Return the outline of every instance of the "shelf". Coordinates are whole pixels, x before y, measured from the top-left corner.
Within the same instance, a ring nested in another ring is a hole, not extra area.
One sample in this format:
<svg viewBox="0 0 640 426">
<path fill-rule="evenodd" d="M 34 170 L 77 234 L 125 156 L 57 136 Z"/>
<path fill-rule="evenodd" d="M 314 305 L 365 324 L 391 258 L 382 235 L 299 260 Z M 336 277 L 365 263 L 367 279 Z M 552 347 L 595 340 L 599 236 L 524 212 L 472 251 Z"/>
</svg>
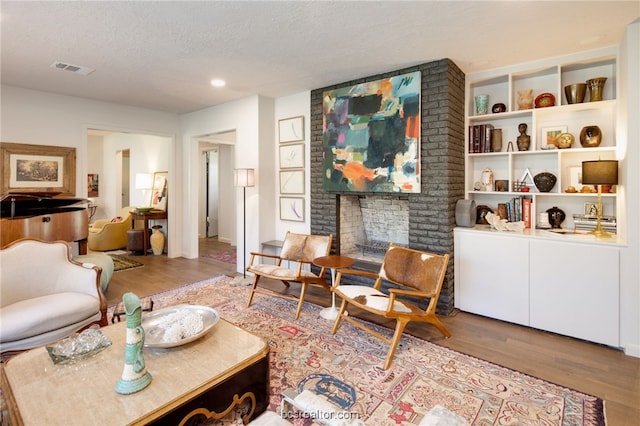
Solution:
<svg viewBox="0 0 640 426">
<path fill-rule="evenodd" d="M 569 61 L 553 63 L 542 61 L 539 66 L 515 67 L 467 76 L 467 112 L 466 121 L 467 153 L 465 157 L 465 198 L 476 200 L 476 205 L 486 205 L 496 211 L 498 205 L 517 197 L 526 196 L 532 199 L 531 226 L 535 228 L 538 215 L 553 207 L 561 208 L 567 216 L 562 227 L 573 229 L 573 214 L 584 212 L 587 204 L 596 202 L 597 193 L 566 193 L 567 187 L 574 186 L 579 192 L 582 187 L 580 180 L 582 161 L 617 159 L 616 130 L 617 103 L 615 99 L 616 89 L 616 56 L 596 54 L 591 58 L 588 52 L 583 55 L 572 55 Z M 564 95 L 564 86 L 598 77 L 607 77 L 602 100 L 591 103 L 588 95 L 583 103 L 568 104 Z M 502 130 L 502 146 L 499 152 L 470 152 L 483 144 L 470 144 L 469 133 L 473 142 L 473 126 L 489 125 Z M 518 110 L 518 90 L 532 89 L 534 98 L 545 91 L 556 97 L 556 106 Z M 556 184 L 550 192 L 539 192 L 531 179 L 526 182 L 531 192 L 514 192 L 514 183 L 521 181 L 527 172 L 533 177 L 542 172 L 549 172 L 556 176 Z M 481 94 L 489 94 L 489 105 L 501 102 L 507 106 L 506 112 L 475 115 L 474 97 Z M 580 141 L 580 132 L 585 126 L 599 126 L 603 139 L 598 147 L 582 147 Z M 508 191 L 476 191 L 481 187 L 482 173 L 488 169 L 492 172 L 494 180 L 507 181 Z M 547 149 L 548 141 L 553 141 L 554 135 L 567 132 L 573 135 L 574 141 L 569 149 Z M 615 216 L 619 209 L 619 197 L 615 194 L 602 194 L 604 214 Z M 518 151 L 517 139 L 520 134 L 518 128 L 521 123 L 527 124 L 526 134 L 531 138 L 529 148 L 525 151 Z M 508 151 L 510 141 L 514 150 Z"/>
</svg>

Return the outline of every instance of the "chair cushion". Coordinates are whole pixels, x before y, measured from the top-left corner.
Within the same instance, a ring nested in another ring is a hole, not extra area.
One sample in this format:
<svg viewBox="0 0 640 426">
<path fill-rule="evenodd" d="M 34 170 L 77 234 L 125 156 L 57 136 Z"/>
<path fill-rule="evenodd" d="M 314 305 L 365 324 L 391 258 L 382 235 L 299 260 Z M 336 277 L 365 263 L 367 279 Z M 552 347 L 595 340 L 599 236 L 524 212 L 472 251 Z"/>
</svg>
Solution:
<svg viewBox="0 0 640 426">
<path fill-rule="evenodd" d="M 356 302 L 368 307 L 384 312 L 386 312 L 389 301 L 389 296 L 372 287 L 357 285 L 340 285 L 337 289 L 338 292 L 344 294 L 347 298 L 352 299 Z M 393 310 L 397 312 L 413 312 L 403 302 L 396 299 L 394 305 Z"/>
<path fill-rule="evenodd" d="M 18 340 L 41 334 L 79 322 L 94 315 L 95 313 L 100 311 L 100 301 L 95 297 L 80 292 L 63 292 L 44 296 L 36 297 L 11 304 L 0 309 L 0 315 L 2 319 L 0 323 L 0 338 L 2 342 L 6 342 Z"/>
<path fill-rule="evenodd" d="M 249 270 L 257 274 L 266 276 L 282 280 L 288 280 L 293 281 L 298 278 L 297 274 L 297 270 L 292 269 L 274 265 L 266 264 L 261 264 L 252 266 Z M 303 277 L 316 278 L 318 276 L 309 271 L 304 271 L 304 270 L 300 272 Z"/>
<path fill-rule="evenodd" d="M 303 258 L 303 251 L 307 237 L 307 235 L 293 233 L 289 232 L 286 236 L 280 254 L 281 259 L 296 260 Z"/>
</svg>

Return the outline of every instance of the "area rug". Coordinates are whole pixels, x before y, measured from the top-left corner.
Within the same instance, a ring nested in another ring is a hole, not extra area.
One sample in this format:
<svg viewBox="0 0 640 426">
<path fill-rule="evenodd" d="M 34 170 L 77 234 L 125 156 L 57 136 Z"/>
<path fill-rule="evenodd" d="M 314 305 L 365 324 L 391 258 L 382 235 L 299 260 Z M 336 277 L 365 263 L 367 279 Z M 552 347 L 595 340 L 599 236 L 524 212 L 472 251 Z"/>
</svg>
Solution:
<svg viewBox="0 0 640 426">
<path fill-rule="evenodd" d="M 388 346 L 345 321 L 335 336 L 329 333 L 333 322 L 319 318 L 320 306 L 305 302 L 299 321 L 294 320 L 295 301 L 257 295 L 251 307 L 245 307 L 250 287 L 231 287 L 229 277 L 218 277 L 151 296 L 155 309 L 182 303 L 200 304 L 214 307 L 223 318 L 266 339 L 270 346 L 270 410 L 279 411 L 282 392 L 289 389 L 303 390 L 311 386 L 327 390 L 327 396 L 346 410 L 371 425 L 416 425 L 434 406 L 440 406 L 462 417 L 472 425 L 605 425 L 604 404 L 601 399 L 538 379 L 437 345 L 416 337 L 404 335 L 390 370 L 382 369 Z M 390 336 L 391 330 L 372 324 L 381 333 Z M 304 424 L 316 424 L 307 418 Z"/>
<path fill-rule="evenodd" d="M 118 255 L 114 254 L 108 254 L 113 259 L 114 265 L 114 272 L 118 272 L 120 271 L 143 267 L 145 265 L 141 263 L 128 257 Z"/>
<path fill-rule="evenodd" d="M 235 249 L 227 251 L 216 253 L 209 253 L 202 256 L 202 257 L 216 260 L 232 264 L 237 264 L 236 253 Z"/>
</svg>

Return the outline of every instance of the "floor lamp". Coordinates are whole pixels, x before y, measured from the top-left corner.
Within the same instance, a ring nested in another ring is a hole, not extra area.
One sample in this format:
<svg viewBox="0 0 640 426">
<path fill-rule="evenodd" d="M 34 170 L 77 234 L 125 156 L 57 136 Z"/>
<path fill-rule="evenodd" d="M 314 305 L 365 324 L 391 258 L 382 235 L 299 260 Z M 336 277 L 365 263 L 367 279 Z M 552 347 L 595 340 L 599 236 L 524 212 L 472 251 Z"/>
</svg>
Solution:
<svg viewBox="0 0 640 426">
<path fill-rule="evenodd" d="M 618 181 L 618 161 L 612 160 L 599 160 L 595 161 L 586 161 L 582 162 L 582 185 L 597 185 L 598 193 L 597 210 L 596 214 L 597 218 L 596 228 L 590 232 L 597 238 L 611 238 L 612 235 L 604 230 L 601 224 L 601 220 L 603 212 L 602 199 L 602 185 L 617 185 Z"/>
<path fill-rule="evenodd" d="M 234 279 L 235 285 L 241 284 L 248 285 L 246 274 L 246 201 L 246 188 L 255 186 L 255 180 L 254 169 L 241 168 L 243 169 L 234 169 L 234 186 L 243 188 L 243 237 L 244 241 L 243 246 L 243 275 L 242 279 Z"/>
</svg>

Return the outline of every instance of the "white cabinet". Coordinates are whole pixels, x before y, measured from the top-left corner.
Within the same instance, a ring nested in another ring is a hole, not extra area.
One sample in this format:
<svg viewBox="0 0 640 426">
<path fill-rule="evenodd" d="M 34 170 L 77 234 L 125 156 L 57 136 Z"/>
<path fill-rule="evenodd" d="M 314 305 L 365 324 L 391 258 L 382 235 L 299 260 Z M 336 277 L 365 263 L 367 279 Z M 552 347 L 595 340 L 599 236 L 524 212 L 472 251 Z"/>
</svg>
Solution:
<svg viewBox="0 0 640 426">
<path fill-rule="evenodd" d="M 611 346 L 619 347 L 619 248 L 613 244 L 594 245 L 587 242 L 578 243 L 561 240 L 554 241 L 543 237 L 529 237 L 523 234 L 457 227 L 454 231 L 455 255 L 455 307 L 461 310 Z"/>
<path fill-rule="evenodd" d="M 573 214 L 585 214 L 585 203 L 596 203 L 598 194 L 591 192 L 567 193 L 567 189 L 573 185 L 579 192 L 583 185 L 579 182 L 582 161 L 591 160 L 614 160 L 618 158 L 616 135 L 617 92 L 616 49 L 611 48 L 502 69 L 467 75 L 466 92 L 466 115 L 465 198 L 474 199 L 477 205 L 486 205 L 496 212 L 498 204 L 507 203 L 514 198 L 525 196 L 532 199 L 531 229 L 535 229 L 537 214 L 557 206 L 565 212 L 566 218 L 561 226 L 566 229 L 574 229 Z M 584 103 L 568 104 L 564 94 L 564 86 L 574 83 L 580 83 L 595 77 L 606 77 L 602 101 L 590 102 L 588 90 Z M 474 152 L 472 127 L 487 125 L 502 130 L 502 149 L 496 152 Z M 555 106 L 519 110 L 517 99 L 519 90 L 532 89 L 534 98 L 543 93 L 551 93 L 555 98 Z M 540 192 L 529 178 L 526 182 L 529 192 L 521 192 L 514 185 L 521 182 L 527 171 L 533 176 L 542 172 L 552 173 L 557 179 L 554 188 L 549 192 Z M 602 131 L 602 141 L 598 147 L 583 147 L 580 142 L 580 134 L 582 127 L 596 124 Z M 566 149 L 547 149 L 547 134 L 551 135 L 560 130 L 570 133 L 576 138 L 571 147 Z M 493 173 L 494 180 L 508 181 L 507 191 L 478 190 L 478 183 L 482 182 L 482 171 L 489 168 Z M 603 215 L 616 216 L 618 211 L 623 211 L 614 192 L 603 194 Z M 519 151 L 517 144 L 519 123 L 526 123 L 531 142 L 527 150 Z M 475 115 L 474 97 L 482 94 L 489 95 L 489 114 Z M 505 103 L 506 112 L 491 113 L 491 104 Z M 625 231 L 618 228 L 619 235 Z M 508 151 L 510 144 L 514 149 Z"/>
<path fill-rule="evenodd" d="M 530 326 L 612 346 L 619 346 L 619 249 L 615 247 L 599 246 L 595 247 L 585 244 L 563 243 L 538 240 L 532 240 L 530 246 L 531 269 L 530 292 Z"/>
<path fill-rule="evenodd" d="M 456 307 L 462 310 L 522 325 L 529 325 L 529 241 L 521 238 L 504 239 L 499 236 L 485 233 L 467 233 L 463 236 L 457 231 L 454 236 L 455 250 L 455 276 L 457 285 L 455 289 Z"/>
</svg>

